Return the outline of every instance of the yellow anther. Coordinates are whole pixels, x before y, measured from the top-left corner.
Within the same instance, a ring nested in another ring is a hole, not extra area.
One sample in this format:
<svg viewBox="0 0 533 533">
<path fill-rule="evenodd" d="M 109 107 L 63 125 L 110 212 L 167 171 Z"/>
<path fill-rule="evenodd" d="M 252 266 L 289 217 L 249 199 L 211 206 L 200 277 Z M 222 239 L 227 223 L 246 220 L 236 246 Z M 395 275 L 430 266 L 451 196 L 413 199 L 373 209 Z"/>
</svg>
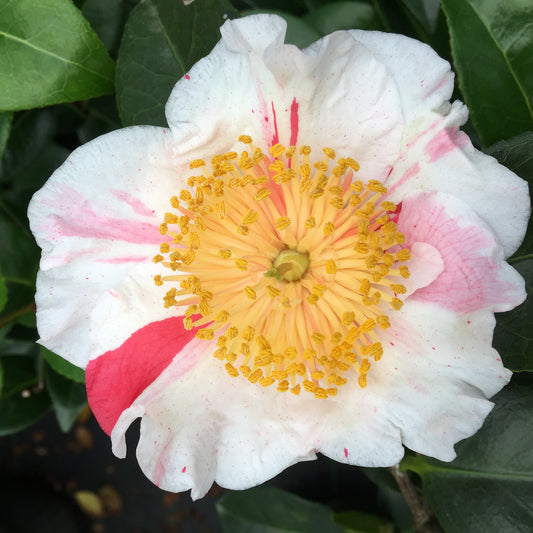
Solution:
<svg viewBox="0 0 533 533">
<path fill-rule="evenodd" d="M 403 305 L 403 302 L 397 298 L 393 298 L 390 303 L 391 307 L 396 310 L 400 310 Z"/>
<path fill-rule="evenodd" d="M 398 261 L 403 262 L 407 261 L 411 258 L 411 254 L 409 250 L 407 249 L 403 249 L 401 250 L 395 254 Z"/>
<path fill-rule="evenodd" d="M 331 235 L 335 230 L 336 229 L 334 224 L 331 222 L 327 222 L 324 224 L 323 231 L 326 236 L 327 236 Z"/>
<path fill-rule="evenodd" d="M 227 372 L 231 377 L 235 377 L 239 376 L 239 373 L 237 369 L 229 362 L 227 364 L 226 362 L 225 368 Z"/>
<path fill-rule="evenodd" d="M 316 221 L 315 217 L 309 217 L 305 222 L 305 226 L 307 229 L 311 229 L 315 227 L 316 225 Z"/>
<path fill-rule="evenodd" d="M 160 252 L 164 254 L 164 253 L 168 253 L 170 249 L 170 246 L 168 242 L 162 242 L 160 246 Z"/>
<path fill-rule="evenodd" d="M 241 365 L 239 369 L 241 373 L 245 378 L 249 377 L 250 373 L 251 373 L 251 369 L 249 366 L 245 365 Z"/>
<path fill-rule="evenodd" d="M 367 185 L 367 189 L 373 192 L 384 194 L 387 192 L 387 188 L 380 182 L 378 180 L 374 180 L 370 179 Z"/>
<path fill-rule="evenodd" d="M 310 178 L 311 174 L 311 168 L 309 164 L 307 163 L 303 163 L 305 164 L 300 165 L 299 170 L 300 174 L 303 179 L 307 179 Z"/>
<path fill-rule="evenodd" d="M 228 152 L 225 154 L 224 155 L 224 159 L 229 160 L 237 159 L 238 155 L 236 152 L 232 151 L 233 152 Z"/>
<path fill-rule="evenodd" d="M 390 201 L 385 201 L 381 203 L 380 206 L 383 210 L 390 212 L 394 212 L 395 211 L 397 207 L 395 203 Z"/>
<path fill-rule="evenodd" d="M 341 332 L 337 332 L 333 333 L 330 340 L 331 344 L 337 344 L 341 342 L 343 336 Z"/>
<path fill-rule="evenodd" d="M 243 339 L 248 342 L 252 341 L 255 335 L 255 330 L 252 326 L 248 325 L 243 331 L 242 336 Z"/>
<path fill-rule="evenodd" d="M 246 271 L 248 266 L 248 261 L 244 259 L 240 258 L 239 258 L 235 260 L 235 263 L 236 267 L 240 270 Z"/>
<path fill-rule="evenodd" d="M 200 339 L 207 340 L 212 340 L 214 337 L 214 332 L 212 329 L 208 328 L 202 328 L 204 329 L 200 329 L 197 331 L 195 336 Z"/>
<path fill-rule="evenodd" d="M 261 188 L 254 194 L 253 199 L 253 200 L 257 202 L 261 201 L 266 198 L 271 194 L 270 190 L 266 188 Z"/>
<path fill-rule="evenodd" d="M 227 311 L 223 310 L 216 314 L 215 320 L 216 322 L 223 323 L 227 322 L 229 318 L 229 314 Z"/>
<path fill-rule="evenodd" d="M 169 213 L 165 213 L 164 218 L 164 222 L 168 224 L 175 224 L 178 222 L 178 218 L 175 214 Z"/>
<path fill-rule="evenodd" d="M 279 160 L 275 160 L 274 162 L 270 164 L 268 168 L 273 172 L 276 173 L 283 171 L 286 168 L 283 162 Z"/>
<path fill-rule="evenodd" d="M 316 390 L 317 386 L 316 384 L 311 381 L 307 380 L 303 380 L 302 384 L 304 388 L 307 392 L 313 392 Z"/>
<path fill-rule="evenodd" d="M 270 152 L 273 157 L 278 157 L 283 154 L 286 150 L 286 149 L 282 144 L 278 143 L 277 143 L 270 148 Z"/>
<path fill-rule="evenodd" d="M 220 219 L 224 219 L 226 216 L 226 206 L 224 201 L 220 201 L 215 204 L 215 210 Z"/>
<path fill-rule="evenodd" d="M 290 389 L 290 392 L 296 396 L 300 394 L 301 389 L 300 384 L 298 384 L 296 385 Z"/>
<path fill-rule="evenodd" d="M 153 261 L 154 263 L 158 263 L 164 260 L 164 256 L 158 254 L 153 257 Z"/>
<path fill-rule="evenodd" d="M 179 200 L 176 195 L 170 198 L 170 203 L 173 208 L 178 209 L 180 204 Z"/>
<path fill-rule="evenodd" d="M 345 202 L 343 198 L 341 197 L 336 197 L 332 199 L 331 199 L 329 203 L 336 209 L 341 210 L 344 208 L 345 204 Z"/>
<path fill-rule="evenodd" d="M 280 231 L 284 230 L 290 226 L 291 222 L 290 218 L 286 216 L 278 217 L 275 221 L 275 226 L 278 231 Z"/>
<path fill-rule="evenodd" d="M 381 329 L 386 329 L 390 327 L 390 325 L 389 318 L 385 315 L 381 315 L 376 318 L 377 325 L 378 324 Z"/>
<path fill-rule="evenodd" d="M 201 159 L 192 160 L 189 166 L 190 170 L 198 168 L 203 167 L 206 165 L 205 161 Z"/>
<path fill-rule="evenodd" d="M 263 387 L 267 387 L 271 385 L 275 382 L 275 379 L 273 377 L 269 376 L 270 377 L 264 377 L 259 380 L 259 382 Z"/>
<path fill-rule="evenodd" d="M 307 156 L 310 155 L 311 151 L 311 147 L 309 146 L 305 146 L 305 145 L 301 147 L 299 151 L 301 155 Z"/>
<path fill-rule="evenodd" d="M 159 230 L 160 234 L 165 235 L 168 231 L 168 225 L 165 223 L 161 223 L 159 227 Z"/>
<path fill-rule="evenodd" d="M 240 135 L 238 139 L 238 141 L 244 144 L 251 144 L 253 141 L 252 137 L 251 137 L 247 135 Z"/>
<path fill-rule="evenodd" d="M 306 299 L 309 304 L 314 305 L 318 302 L 319 298 L 320 297 L 316 294 L 311 294 L 307 296 Z"/>
<path fill-rule="evenodd" d="M 326 273 L 332 275 L 337 273 L 337 266 L 334 260 L 332 259 L 328 259 L 326 262 Z"/>
<path fill-rule="evenodd" d="M 218 256 L 222 258 L 223 259 L 230 259 L 232 255 L 232 253 L 230 249 L 226 248 L 227 249 L 222 249 L 218 251 Z"/>
<path fill-rule="evenodd" d="M 249 227 L 245 225 L 240 225 L 237 227 L 237 231 L 239 235 L 245 236 L 249 234 Z"/>
<path fill-rule="evenodd" d="M 281 293 L 281 291 L 277 288 L 271 285 L 267 285 L 265 288 L 268 293 L 270 297 L 274 298 L 279 296 Z"/>
<path fill-rule="evenodd" d="M 314 332 L 311 336 L 311 338 L 315 343 L 320 344 L 324 342 L 325 338 L 326 337 L 322 334 L 318 332 Z"/>
<path fill-rule="evenodd" d="M 359 288 L 359 292 L 364 295 L 367 297 L 371 289 L 371 285 L 369 280 L 365 278 L 365 279 L 362 280 Z"/>
<path fill-rule="evenodd" d="M 352 190 L 358 194 L 363 192 L 365 188 L 364 184 L 359 180 L 355 180 L 357 181 L 352 182 L 350 186 L 351 190 Z"/>
<path fill-rule="evenodd" d="M 257 212 L 251 209 L 250 209 L 247 214 L 243 217 L 242 222 L 243 225 L 249 225 L 255 222 L 259 216 Z"/>
<path fill-rule="evenodd" d="M 358 376 L 358 383 L 361 388 L 365 388 L 367 385 L 367 379 L 366 374 L 362 374 Z"/>
<path fill-rule="evenodd" d="M 353 325 L 355 319 L 355 315 L 354 312 L 348 311 L 349 312 L 344 312 L 342 318 L 342 324 L 346 326 Z"/>
<path fill-rule="evenodd" d="M 406 292 L 406 288 L 404 285 L 398 284 L 391 284 L 390 287 L 393 292 L 399 294 L 405 294 Z"/>
<path fill-rule="evenodd" d="M 163 282 L 161 278 L 161 275 L 155 275 L 153 279 L 156 286 L 162 286 L 163 284 Z"/>
<path fill-rule="evenodd" d="M 399 266 L 399 271 L 401 276 L 405 279 L 409 278 L 410 277 L 410 273 L 407 266 Z"/>
<path fill-rule="evenodd" d="M 350 157 L 349 157 L 345 159 L 346 164 L 354 171 L 358 171 L 360 168 L 360 167 L 359 163 L 352 158 Z"/>
<path fill-rule="evenodd" d="M 323 150 L 322 150 L 325 155 L 331 159 L 335 159 L 336 155 L 335 151 L 333 149 L 326 147 L 324 147 Z"/>
<path fill-rule="evenodd" d="M 246 286 L 244 290 L 245 295 L 250 299 L 255 300 L 257 296 L 256 293 L 256 292 L 252 287 L 248 286 Z"/>
<path fill-rule="evenodd" d="M 263 373 L 261 369 L 256 369 L 248 376 L 248 380 L 253 383 L 256 383 L 262 376 L 263 378 Z"/>
</svg>

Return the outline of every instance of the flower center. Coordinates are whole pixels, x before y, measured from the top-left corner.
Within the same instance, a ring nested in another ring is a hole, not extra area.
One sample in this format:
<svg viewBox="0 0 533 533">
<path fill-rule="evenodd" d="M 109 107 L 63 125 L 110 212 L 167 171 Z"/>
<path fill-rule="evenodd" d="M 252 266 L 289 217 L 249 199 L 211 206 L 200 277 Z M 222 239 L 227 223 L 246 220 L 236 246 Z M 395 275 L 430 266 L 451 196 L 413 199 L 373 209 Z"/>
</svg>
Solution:
<svg viewBox="0 0 533 533">
<path fill-rule="evenodd" d="M 279 281 L 284 280 L 290 282 L 300 280 L 307 270 L 310 262 L 308 253 L 297 252 L 297 250 L 287 249 L 280 252 L 273 263 L 273 267 L 265 273 L 265 277 L 272 277 Z"/>
<path fill-rule="evenodd" d="M 382 357 L 381 332 L 389 327 L 388 311 L 402 308 L 401 295 L 407 293 L 402 281 L 410 275 L 407 266 L 399 264 L 410 260 L 409 250 L 401 247 L 405 237 L 395 227 L 394 216 L 397 206 L 386 199 L 387 189 L 378 181 L 370 180 L 366 185 L 353 177 L 360 167 L 353 158 L 337 158 L 333 149 L 323 148 L 319 158 L 311 158 L 311 148 L 307 146 L 286 148 L 278 143 L 266 154 L 254 146 L 250 137 L 240 136 L 246 150 L 212 156 L 209 166 L 203 159 L 190 163 L 191 170 L 200 172 L 187 180 L 188 187 L 170 200 L 173 211 L 166 214 L 159 231 L 166 237 L 153 261 L 171 270 L 168 274 L 154 276 L 155 285 L 170 287 L 164 298 L 164 306 L 180 308 L 186 329 L 197 328 L 196 336 L 211 344 L 214 356 L 223 362 L 229 375 L 267 386 L 277 383 L 277 391 L 299 394 L 302 388 L 321 400 L 336 395 L 338 387 L 352 381 L 364 388 L 372 365 Z"/>
</svg>

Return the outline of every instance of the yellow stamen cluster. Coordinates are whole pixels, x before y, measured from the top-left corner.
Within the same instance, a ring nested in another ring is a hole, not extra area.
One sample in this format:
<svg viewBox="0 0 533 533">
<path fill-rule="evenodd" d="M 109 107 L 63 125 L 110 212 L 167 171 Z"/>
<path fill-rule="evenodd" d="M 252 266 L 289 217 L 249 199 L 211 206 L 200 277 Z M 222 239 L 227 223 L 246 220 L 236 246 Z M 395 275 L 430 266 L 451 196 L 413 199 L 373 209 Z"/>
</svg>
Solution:
<svg viewBox="0 0 533 533">
<path fill-rule="evenodd" d="M 209 165 L 203 160 L 194 160 L 189 167 L 196 173 L 187 180 L 188 187 L 170 200 L 173 211 L 166 214 L 160 230 L 165 239 L 153 261 L 173 271 L 167 275 L 154 276 L 156 285 L 169 285 L 163 305 L 183 309 L 185 328 L 197 328 L 196 337 L 213 343 L 214 357 L 222 361 L 229 376 L 240 376 L 266 387 L 275 384 L 278 391 L 299 394 L 302 389 L 322 399 L 337 395 L 338 387 L 352 380 L 365 388 L 369 370 L 383 355 L 380 331 L 389 328 L 388 310 L 400 309 L 406 289 L 401 280 L 410 276 L 407 266 L 399 264 L 410 260 L 409 249 L 401 249 L 404 239 L 392 218 L 397 206 L 384 198 L 388 190 L 379 182 L 372 179 L 366 184 L 353 178 L 360 166 L 352 158 L 338 158 L 332 149 L 324 148 L 320 157 L 312 159 L 309 146 L 287 148 L 277 143 L 267 155 L 254 146 L 250 137 L 240 136 L 245 150 L 213 156 Z"/>
</svg>

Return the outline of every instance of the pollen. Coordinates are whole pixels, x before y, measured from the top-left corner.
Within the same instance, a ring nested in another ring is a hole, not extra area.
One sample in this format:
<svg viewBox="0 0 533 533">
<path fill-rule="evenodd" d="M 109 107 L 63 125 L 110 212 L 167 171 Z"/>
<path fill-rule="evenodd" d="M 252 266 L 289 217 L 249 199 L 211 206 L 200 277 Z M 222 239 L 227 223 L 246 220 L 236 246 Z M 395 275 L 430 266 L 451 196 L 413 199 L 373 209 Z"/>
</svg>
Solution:
<svg viewBox="0 0 533 533">
<path fill-rule="evenodd" d="M 212 364 L 224 366 L 228 379 L 237 379 L 246 387 L 273 388 L 281 394 L 311 395 L 318 401 L 329 401 L 347 387 L 369 388 L 381 360 L 385 359 L 393 314 L 401 309 L 407 291 L 405 281 L 409 276 L 410 249 L 402 246 L 406 239 L 396 225 L 399 206 L 389 200 L 386 185 L 376 180 L 364 181 L 356 177 L 361 165 L 349 154 L 338 154 L 332 147 L 288 146 L 278 143 L 262 151 L 249 135 L 240 135 L 238 143 L 222 154 L 208 154 L 189 163 L 191 174 L 186 180 L 187 188 L 174 191 L 160 227 L 161 245 L 154 252 L 153 261 L 160 270 L 153 278 L 155 285 L 161 288 L 162 306 L 173 309 L 213 356 Z"/>
</svg>

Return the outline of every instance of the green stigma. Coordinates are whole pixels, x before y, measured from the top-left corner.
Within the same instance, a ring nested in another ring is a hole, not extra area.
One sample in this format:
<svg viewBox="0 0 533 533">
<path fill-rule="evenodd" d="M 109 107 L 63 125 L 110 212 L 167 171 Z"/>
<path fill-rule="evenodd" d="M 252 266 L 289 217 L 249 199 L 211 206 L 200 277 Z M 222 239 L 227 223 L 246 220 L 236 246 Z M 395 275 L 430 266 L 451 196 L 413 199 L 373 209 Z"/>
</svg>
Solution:
<svg viewBox="0 0 533 533">
<path fill-rule="evenodd" d="M 288 281 L 290 282 L 300 280 L 307 270 L 310 262 L 308 253 L 302 253 L 292 249 L 288 249 L 280 252 L 274 261 L 272 267 L 265 274 L 266 277 L 274 278 L 279 281 Z"/>
</svg>

